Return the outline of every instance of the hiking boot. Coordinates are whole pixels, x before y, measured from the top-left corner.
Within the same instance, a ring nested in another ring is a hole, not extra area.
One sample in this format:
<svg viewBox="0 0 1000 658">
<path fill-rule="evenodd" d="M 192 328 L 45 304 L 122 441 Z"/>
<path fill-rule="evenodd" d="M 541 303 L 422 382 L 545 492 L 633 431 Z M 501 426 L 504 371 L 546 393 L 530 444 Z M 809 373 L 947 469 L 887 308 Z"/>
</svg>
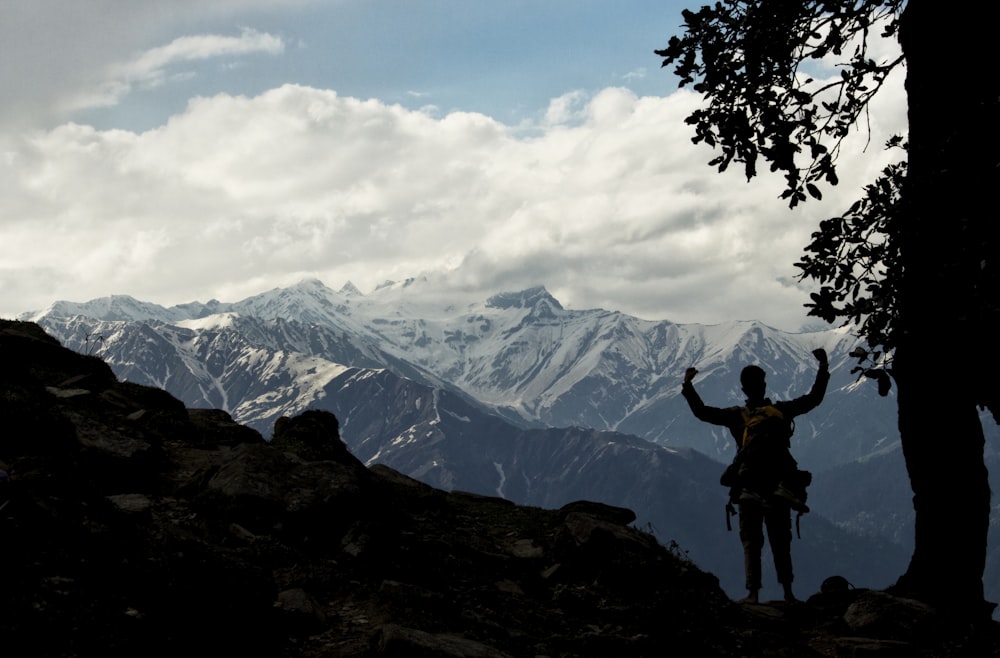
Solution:
<svg viewBox="0 0 1000 658">
<path fill-rule="evenodd" d="M 794 510 L 801 513 L 809 513 L 809 508 L 794 492 L 780 484 L 773 494 L 774 497 L 784 501 Z"/>
</svg>

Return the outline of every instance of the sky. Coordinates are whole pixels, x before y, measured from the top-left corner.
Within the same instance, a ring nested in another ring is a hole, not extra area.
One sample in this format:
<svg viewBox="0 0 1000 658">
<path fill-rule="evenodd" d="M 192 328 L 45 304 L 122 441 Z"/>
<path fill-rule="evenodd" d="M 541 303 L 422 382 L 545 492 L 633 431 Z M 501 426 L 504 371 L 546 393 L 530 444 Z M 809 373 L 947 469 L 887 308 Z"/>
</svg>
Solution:
<svg viewBox="0 0 1000 658">
<path fill-rule="evenodd" d="M 839 186 L 793 211 L 780 199 L 782 179 L 765 174 L 748 183 L 738 170 L 720 174 L 706 164 L 714 155 L 710 147 L 693 145 L 684 118 L 700 105 L 701 97 L 683 88 L 653 52 L 680 30 L 682 9 L 702 3 L 671 0 L 101 0 L 0 0 L 0 318 L 11 318 L 59 300 L 80 301 L 120 293 L 167 306 L 194 301 L 231 301 L 314 277 L 336 289 L 350 281 L 365 294 L 384 282 L 417 277 L 464 301 L 543 284 L 567 309 L 605 308 L 652 320 L 707 324 L 754 319 L 791 332 L 822 325 L 804 309 L 812 283 L 800 282 L 793 266 L 820 220 L 843 211 L 889 160 L 880 146 L 890 134 L 905 131 L 905 98 L 899 78 L 879 94 L 863 129 L 843 148 Z M 834 68 L 818 63 L 818 75 L 836 75 Z"/>
</svg>

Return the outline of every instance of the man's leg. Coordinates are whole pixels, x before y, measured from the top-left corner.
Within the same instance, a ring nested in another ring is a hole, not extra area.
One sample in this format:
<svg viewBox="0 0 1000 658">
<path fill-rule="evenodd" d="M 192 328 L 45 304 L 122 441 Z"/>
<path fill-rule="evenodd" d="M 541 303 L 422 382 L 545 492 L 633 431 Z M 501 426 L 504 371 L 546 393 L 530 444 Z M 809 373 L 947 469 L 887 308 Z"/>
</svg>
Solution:
<svg viewBox="0 0 1000 658">
<path fill-rule="evenodd" d="M 758 593 L 761 587 L 761 553 L 764 541 L 763 528 L 764 516 L 762 506 L 756 502 L 739 502 L 739 534 L 743 546 L 746 583 L 748 595 L 744 601 L 754 603 L 758 602 Z"/>
<path fill-rule="evenodd" d="M 788 603 L 796 600 L 792 588 L 792 584 L 794 577 L 791 556 L 791 544 L 792 538 L 790 509 L 783 505 L 776 505 L 764 510 L 764 520 L 766 524 L 768 537 L 772 551 L 777 578 L 784 590 L 784 598 Z"/>
</svg>

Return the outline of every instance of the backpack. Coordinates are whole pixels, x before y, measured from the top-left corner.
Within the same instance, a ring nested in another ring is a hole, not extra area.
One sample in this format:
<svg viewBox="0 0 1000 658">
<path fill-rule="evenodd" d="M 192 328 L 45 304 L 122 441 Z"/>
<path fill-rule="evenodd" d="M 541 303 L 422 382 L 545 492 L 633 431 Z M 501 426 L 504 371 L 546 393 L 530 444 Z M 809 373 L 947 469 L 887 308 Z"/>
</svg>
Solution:
<svg viewBox="0 0 1000 658">
<path fill-rule="evenodd" d="M 805 502 L 807 495 L 806 490 L 812 479 L 811 473 L 800 470 L 790 451 L 790 438 L 794 431 L 794 423 L 770 402 L 757 407 L 744 406 L 741 410 L 744 422 L 741 444 L 733 461 L 726 469 L 719 482 L 730 489 L 730 502 L 726 509 L 734 513 L 733 504 L 747 495 L 763 500 L 779 498 L 800 514 L 810 511 Z"/>
<path fill-rule="evenodd" d="M 768 403 L 758 407 L 745 406 L 740 409 L 745 423 L 740 450 L 750 448 L 774 451 L 783 448 L 788 449 L 790 445 L 790 438 L 794 431 L 794 424 L 790 419 L 786 419 L 781 411 L 772 404 Z"/>
</svg>

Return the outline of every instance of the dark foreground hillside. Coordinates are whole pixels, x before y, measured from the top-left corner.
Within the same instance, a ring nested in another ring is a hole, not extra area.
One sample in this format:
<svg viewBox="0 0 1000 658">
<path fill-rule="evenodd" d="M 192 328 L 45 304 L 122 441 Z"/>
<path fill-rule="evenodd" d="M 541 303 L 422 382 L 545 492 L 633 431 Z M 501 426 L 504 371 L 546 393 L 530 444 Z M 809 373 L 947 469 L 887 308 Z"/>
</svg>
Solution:
<svg viewBox="0 0 1000 658">
<path fill-rule="evenodd" d="M 12 475 L 0 484 L 0 639 L 5 654 L 40 656 L 178 656 L 189 652 L 281 656 L 928 656 L 1000 656 L 996 623 L 973 624 L 914 602 L 865 589 L 816 595 L 803 604 L 746 606 L 729 601 L 714 579 L 633 526 L 631 511 L 581 500 L 554 511 L 518 506 L 501 499 L 432 489 L 385 467 L 365 468 L 339 441 L 335 417 L 322 411 L 279 420 L 271 443 L 218 410 L 190 410 L 161 390 L 117 382 L 103 361 L 65 350 L 33 323 L 0 322 L 0 467 Z"/>
</svg>

